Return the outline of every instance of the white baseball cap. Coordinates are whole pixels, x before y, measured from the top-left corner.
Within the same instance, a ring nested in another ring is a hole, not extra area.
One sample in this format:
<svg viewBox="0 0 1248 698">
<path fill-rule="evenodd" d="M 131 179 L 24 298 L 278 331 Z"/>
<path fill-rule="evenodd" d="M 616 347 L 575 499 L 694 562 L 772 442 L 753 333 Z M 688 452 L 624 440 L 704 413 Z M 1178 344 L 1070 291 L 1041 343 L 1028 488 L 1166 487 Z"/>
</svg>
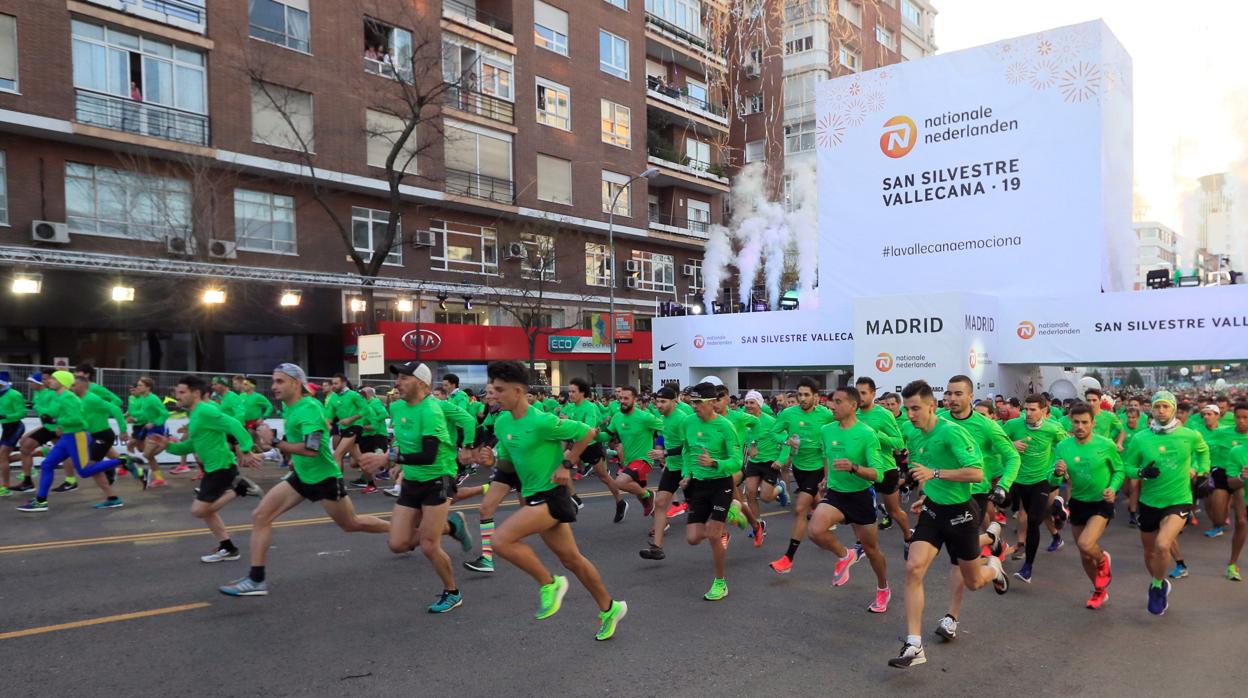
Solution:
<svg viewBox="0 0 1248 698">
<path fill-rule="evenodd" d="M 745 398 L 744 396 L 745 401 L 755 401 L 761 405 L 765 402 L 760 392 L 756 390 L 751 390 L 746 393 Z"/>
</svg>

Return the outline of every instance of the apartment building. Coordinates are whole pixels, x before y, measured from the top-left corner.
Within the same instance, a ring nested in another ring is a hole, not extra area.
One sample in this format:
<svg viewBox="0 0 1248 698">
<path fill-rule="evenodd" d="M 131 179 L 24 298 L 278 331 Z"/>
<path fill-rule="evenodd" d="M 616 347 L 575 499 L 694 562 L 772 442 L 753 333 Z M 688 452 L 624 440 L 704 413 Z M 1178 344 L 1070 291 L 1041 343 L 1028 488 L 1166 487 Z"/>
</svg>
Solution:
<svg viewBox="0 0 1248 698">
<path fill-rule="evenodd" d="M 648 321 L 658 303 L 697 291 L 700 250 L 709 224 L 721 221 L 720 198 L 729 181 L 701 135 L 728 130 L 723 108 L 692 78 L 711 57 L 699 43 L 699 2 L 646 9 L 641 0 L 558 0 L 328 3 L 300 0 L 0 0 L 0 164 L 4 185 L 0 221 L 0 263 L 24 284 L 0 322 L 0 360 L 46 362 L 57 356 L 88 357 L 103 365 L 255 371 L 291 356 L 321 372 L 341 369 L 367 314 L 380 330 L 401 336 L 396 354 L 409 350 L 444 367 L 478 363 L 524 346 L 524 325 L 548 326 L 536 350 L 545 378 L 561 383 L 578 374 L 608 384 L 606 347 L 592 335 L 614 292 L 620 330 L 635 332 L 632 346 L 620 345 L 619 381 L 640 382 L 649 358 Z M 350 251 L 363 260 L 385 256 L 374 278 L 363 277 Z M 651 117 L 664 122 L 665 146 L 648 140 Z M 412 132 L 394 163 L 385 159 L 409 124 Z M 396 244 L 381 250 L 392 214 L 398 218 Z M 664 82 L 650 85 L 651 65 L 667 66 Z M 614 241 L 618 272 L 612 274 L 608 232 Z"/>
<path fill-rule="evenodd" d="M 1138 221 L 1132 224 L 1136 234 L 1138 254 L 1137 258 L 1135 290 L 1147 289 L 1147 275 L 1149 271 L 1166 270 L 1172 274 L 1179 266 L 1179 234 L 1168 226 L 1156 221 Z"/>
</svg>

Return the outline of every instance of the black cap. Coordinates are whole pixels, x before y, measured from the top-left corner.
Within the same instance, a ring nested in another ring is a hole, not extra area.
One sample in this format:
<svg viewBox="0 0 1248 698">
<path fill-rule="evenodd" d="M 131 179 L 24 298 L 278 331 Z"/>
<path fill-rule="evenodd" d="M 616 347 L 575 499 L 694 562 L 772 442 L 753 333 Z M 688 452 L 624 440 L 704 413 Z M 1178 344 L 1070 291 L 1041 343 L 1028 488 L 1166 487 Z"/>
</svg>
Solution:
<svg viewBox="0 0 1248 698">
<path fill-rule="evenodd" d="M 718 398 L 717 386 L 708 382 L 703 382 L 695 385 L 688 390 L 693 400 L 713 400 Z"/>
<path fill-rule="evenodd" d="M 653 397 L 658 398 L 672 400 L 676 399 L 677 395 L 676 391 L 671 386 L 665 385 L 654 392 Z"/>
</svg>

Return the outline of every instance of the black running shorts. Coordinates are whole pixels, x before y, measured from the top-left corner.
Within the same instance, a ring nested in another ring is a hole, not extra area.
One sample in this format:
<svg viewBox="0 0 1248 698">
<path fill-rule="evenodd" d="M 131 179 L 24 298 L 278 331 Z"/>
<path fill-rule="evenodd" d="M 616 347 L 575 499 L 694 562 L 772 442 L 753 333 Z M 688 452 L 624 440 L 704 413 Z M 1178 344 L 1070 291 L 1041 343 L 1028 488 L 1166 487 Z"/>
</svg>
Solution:
<svg viewBox="0 0 1248 698">
<path fill-rule="evenodd" d="M 703 480 L 692 479 L 684 491 L 687 506 L 687 524 L 704 524 L 711 519 L 720 522 L 726 521 L 728 511 L 733 499 L 733 481 L 730 476 Z"/>
<path fill-rule="evenodd" d="M 772 486 L 776 485 L 780 474 L 780 470 L 774 467 L 774 462 L 770 461 L 749 462 L 744 471 L 744 478 L 757 477 Z"/>
<path fill-rule="evenodd" d="M 925 502 L 915 527 L 911 542 L 925 541 L 939 550 L 942 545 L 946 547 L 951 563 L 956 565 L 961 561 L 973 561 L 980 557 L 979 533 L 980 513 L 972 500 L 960 503 L 944 505 L 929 502 Z"/>
<path fill-rule="evenodd" d="M 1068 502 L 1069 512 L 1069 523 L 1073 526 L 1085 526 L 1092 516 L 1101 516 L 1108 521 L 1114 519 L 1115 508 L 1113 503 L 1100 500 L 1093 502 L 1086 502 L 1079 500 L 1072 499 Z"/>
<path fill-rule="evenodd" d="M 876 523 L 876 511 L 870 489 L 866 489 L 854 492 L 842 492 L 828 488 L 820 503 L 829 505 L 841 512 L 846 523 L 854 525 L 870 525 Z"/>
<path fill-rule="evenodd" d="M 295 491 L 308 501 L 315 502 L 324 500 L 331 501 L 337 501 L 348 496 L 342 477 L 333 476 L 328 477 L 318 482 L 312 483 L 305 483 L 299 478 L 297 473 L 292 471 L 284 479 Z"/>
<path fill-rule="evenodd" d="M 448 504 L 456 492 L 455 477 L 443 476 L 426 481 L 411 480 L 404 478 L 400 487 L 400 493 L 395 504 L 414 509 L 421 509 L 426 506 L 432 507 Z"/>
<path fill-rule="evenodd" d="M 578 509 L 566 486 L 557 486 L 551 489 L 537 493 L 525 498 L 525 506 L 546 506 L 551 516 L 558 522 L 571 524 L 576 521 Z"/>
<path fill-rule="evenodd" d="M 239 474 L 237 467 L 232 466 L 223 469 L 204 473 L 199 483 L 198 490 L 195 497 L 197 501 L 208 503 L 214 502 L 233 487 L 235 481 Z"/>
</svg>

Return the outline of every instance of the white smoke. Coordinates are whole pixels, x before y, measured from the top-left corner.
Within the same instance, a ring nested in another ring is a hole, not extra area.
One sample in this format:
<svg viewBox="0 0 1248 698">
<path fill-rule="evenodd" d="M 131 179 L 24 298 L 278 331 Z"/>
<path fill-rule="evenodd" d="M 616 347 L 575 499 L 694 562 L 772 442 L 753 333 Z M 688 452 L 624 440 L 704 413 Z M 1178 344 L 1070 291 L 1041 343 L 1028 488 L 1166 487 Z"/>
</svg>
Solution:
<svg viewBox="0 0 1248 698">
<path fill-rule="evenodd" d="M 704 310 L 709 314 L 713 312 L 713 302 L 717 300 L 722 283 L 726 277 L 727 267 L 732 255 L 731 233 L 727 228 L 721 225 L 710 226 L 704 253 L 702 270 L 704 286 Z"/>
<path fill-rule="evenodd" d="M 796 168 L 792 173 L 792 210 L 786 217 L 796 247 L 799 284 L 799 297 L 802 308 L 810 309 L 818 306 L 818 299 L 814 289 L 817 281 L 818 265 L 817 186 L 815 168 L 812 164 Z"/>
</svg>

